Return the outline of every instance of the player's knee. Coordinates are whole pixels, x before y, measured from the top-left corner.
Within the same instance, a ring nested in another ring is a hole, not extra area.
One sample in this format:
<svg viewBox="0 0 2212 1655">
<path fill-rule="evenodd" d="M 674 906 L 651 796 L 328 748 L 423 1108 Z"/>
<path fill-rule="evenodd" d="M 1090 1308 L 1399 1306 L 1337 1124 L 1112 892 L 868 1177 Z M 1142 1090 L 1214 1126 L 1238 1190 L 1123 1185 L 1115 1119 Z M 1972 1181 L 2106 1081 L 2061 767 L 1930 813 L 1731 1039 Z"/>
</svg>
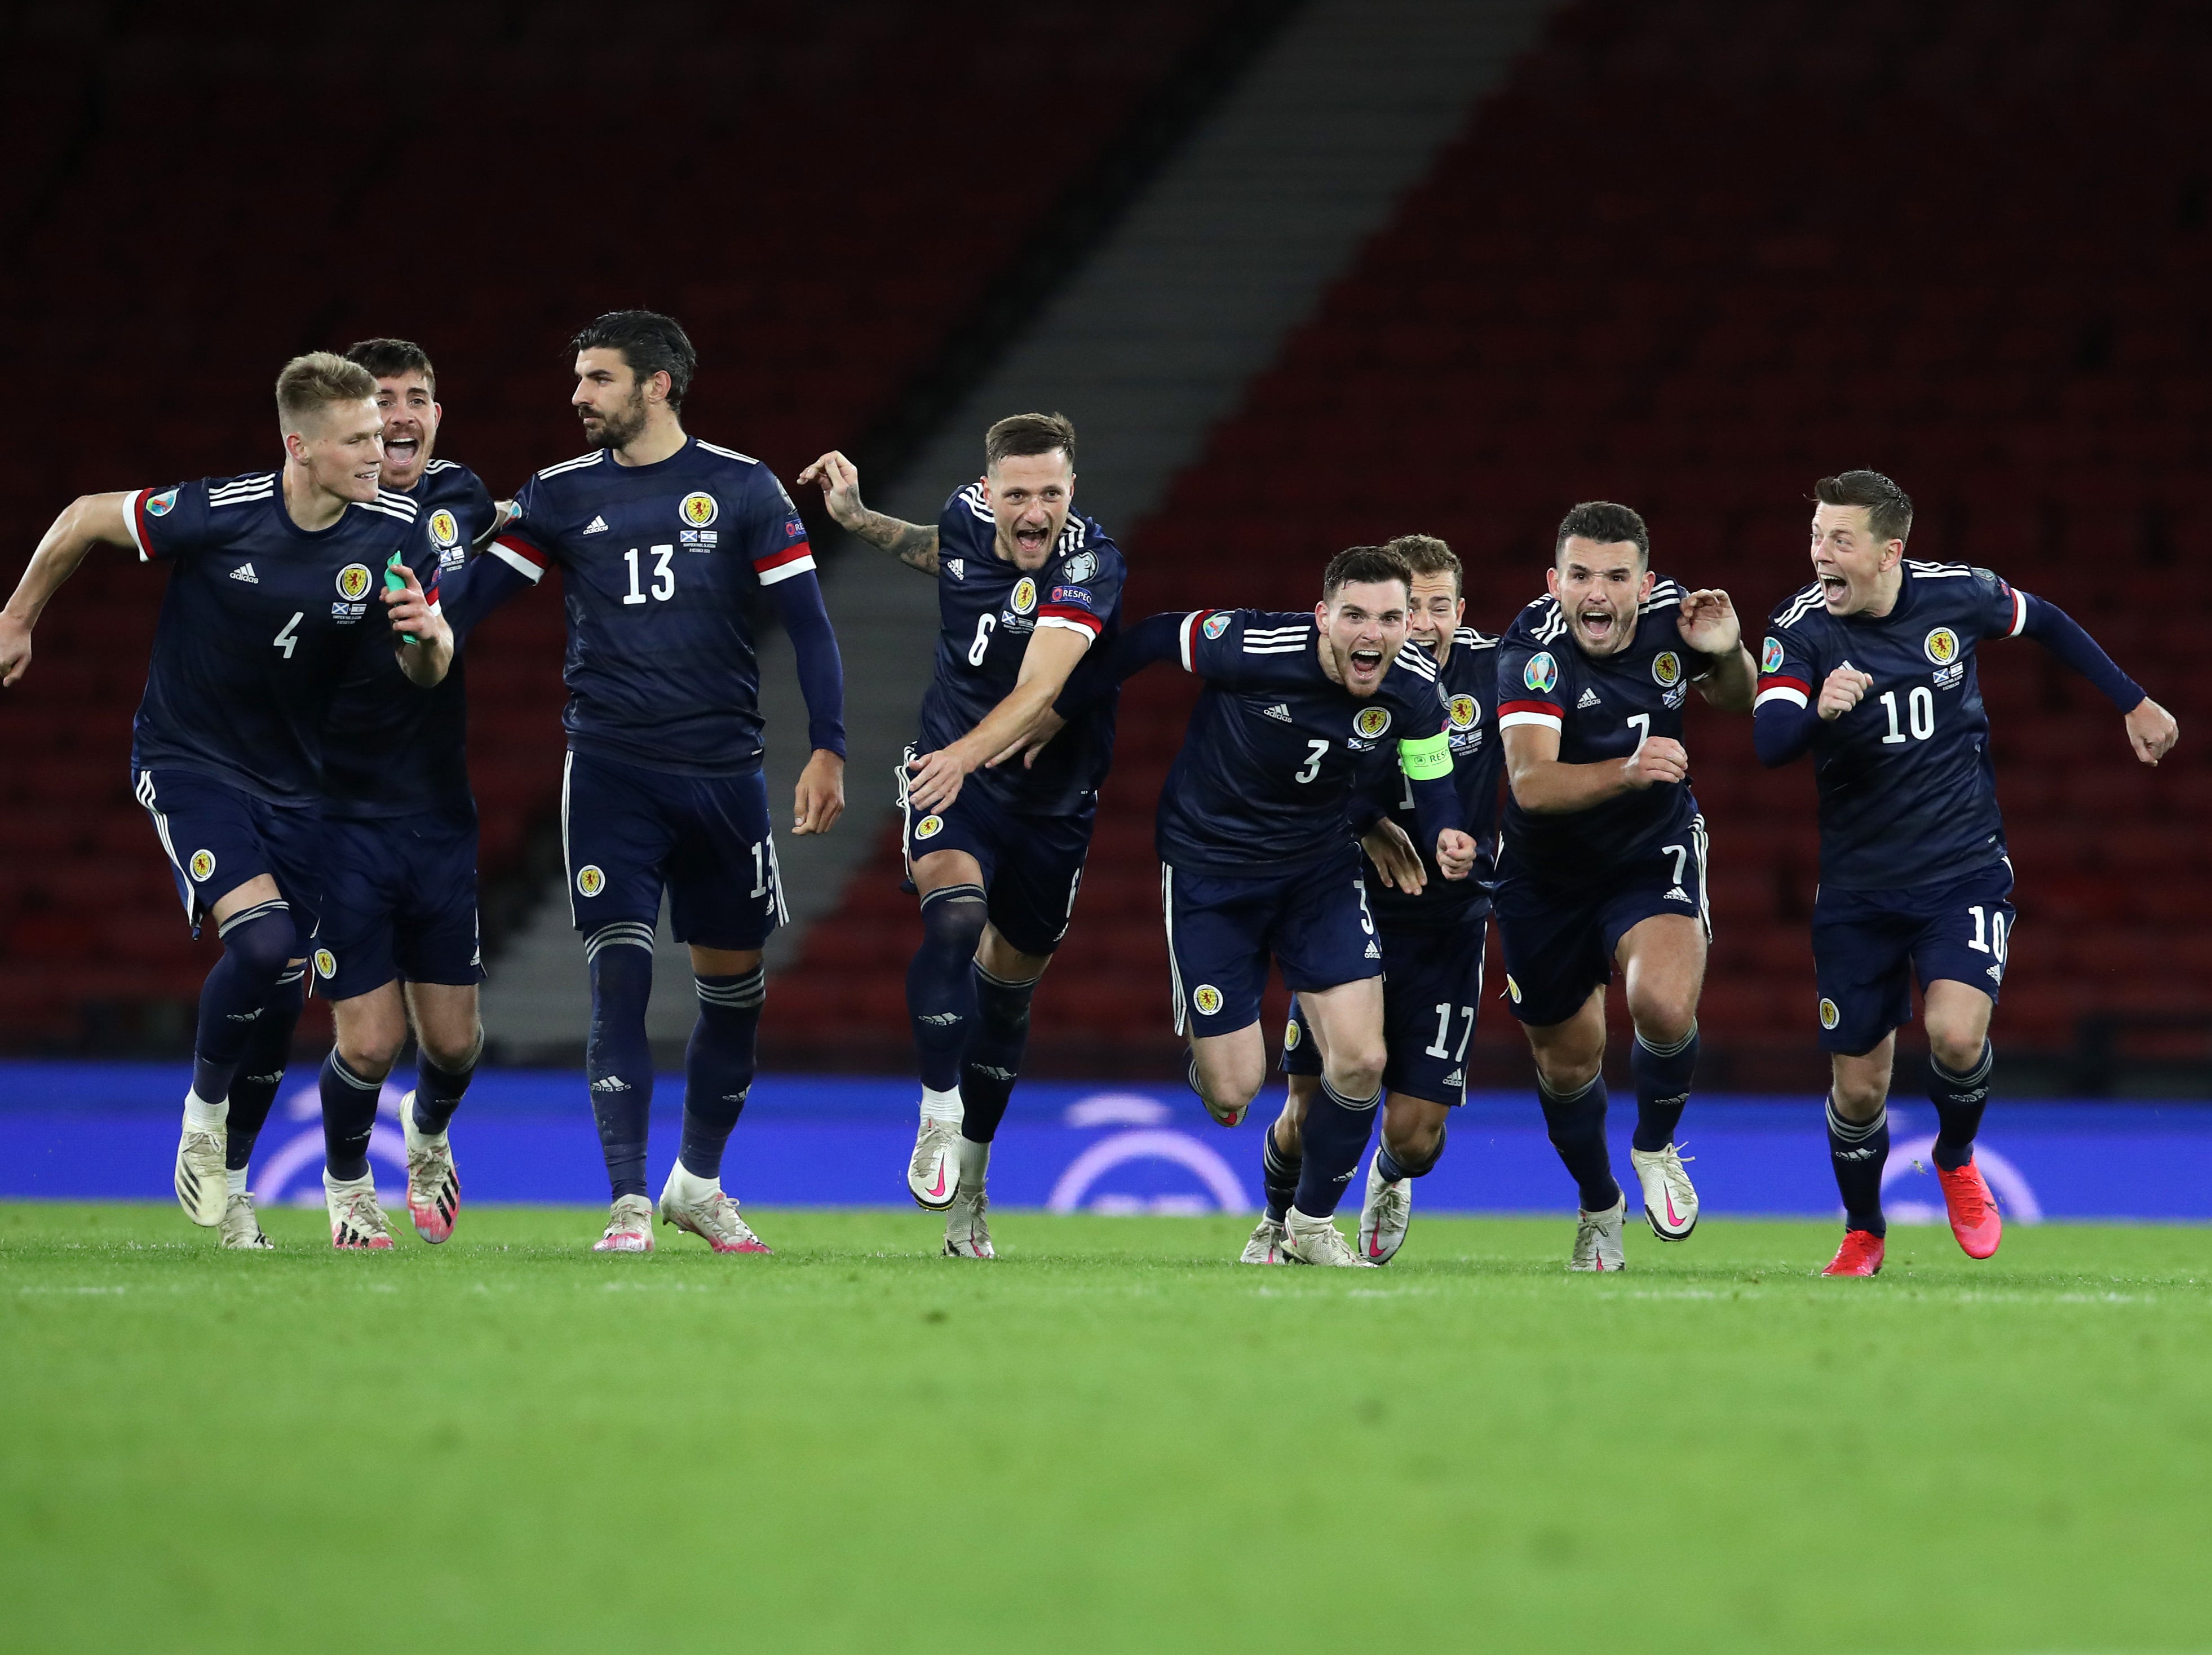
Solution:
<svg viewBox="0 0 2212 1655">
<path fill-rule="evenodd" d="M 1570 1097 L 1589 1086 L 1598 1076 L 1602 1064 L 1602 1044 L 1590 1051 L 1579 1044 L 1536 1050 L 1534 1055 L 1539 1079 L 1544 1089 L 1557 1097 Z"/>
<path fill-rule="evenodd" d="M 346 1030 L 336 1042 L 340 1058 L 352 1072 L 367 1080 L 382 1080 L 394 1068 L 404 1043 L 404 1031 L 377 1028 Z"/>
<path fill-rule="evenodd" d="M 921 908 L 924 934 L 923 951 L 957 958 L 963 963 L 974 956 L 988 917 L 986 894 L 980 885 L 963 884 L 940 887 L 922 897 Z"/>
<path fill-rule="evenodd" d="M 225 952 L 246 970 L 275 979 L 296 955 L 299 945 L 297 929 L 288 904 L 278 898 L 243 909 L 219 924 L 218 934 Z"/>
<path fill-rule="evenodd" d="M 1886 1076 L 1839 1073 L 1833 1077 L 1831 1093 L 1838 1113 L 1845 1120 L 1855 1123 L 1873 1120 L 1885 1104 L 1888 1085 Z"/>
<path fill-rule="evenodd" d="M 1986 1041 L 1986 1031 L 1978 1019 L 1961 1019 L 1947 1024 L 1931 1019 L 1928 1025 L 1931 1055 L 1936 1062 L 1954 1074 L 1969 1074 L 1980 1066 Z"/>
<path fill-rule="evenodd" d="M 1696 1024 L 1697 996 L 1692 989 L 1655 991 L 1647 990 L 1631 995 L 1629 1007 L 1634 1027 L 1648 1045 L 1672 1048 L 1686 1038 Z"/>
<path fill-rule="evenodd" d="M 1383 1140 L 1392 1154 L 1410 1174 L 1428 1171 L 1443 1152 L 1446 1123 L 1442 1117 L 1408 1119 L 1385 1118 Z"/>
<path fill-rule="evenodd" d="M 1380 1090 L 1383 1071 L 1387 1062 L 1387 1051 L 1379 1041 L 1369 1045 L 1340 1040 L 1326 1067 L 1328 1083 L 1343 1097 L 1356 1099 L 1371 1098 Z"/>
<path fill-rule="evenodd" d="M 465 1038 L 456 1038 L 454 1030 L 424 1028 L 420 1034 L 422 1050 L 434 1066 L 449 1074 L 459 1074 L 473 1068 L 481 1054 L 484 1039 L 480 1024 L 468 1031 Z"/>
</svg>

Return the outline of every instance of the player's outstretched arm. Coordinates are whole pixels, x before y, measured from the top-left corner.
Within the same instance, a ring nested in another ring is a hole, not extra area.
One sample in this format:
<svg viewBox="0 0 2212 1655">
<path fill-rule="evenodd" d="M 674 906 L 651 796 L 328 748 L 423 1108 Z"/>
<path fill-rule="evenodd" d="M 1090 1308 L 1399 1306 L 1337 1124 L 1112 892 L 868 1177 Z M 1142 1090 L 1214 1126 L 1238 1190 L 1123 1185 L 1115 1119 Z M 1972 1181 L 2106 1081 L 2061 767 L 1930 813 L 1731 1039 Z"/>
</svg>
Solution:
<svg viewBox="0 0 2212 1655">
<path fill-rule="evenodd" d="M 134 545 L 125 514 L 131 493 L 121 492 L 81 496 L 60 514 L 43 536 L 8 603 L 0 611 L 0 686 L 12 686 L 27 671 L 32 657 L 31 634 L 47 602 L 77 569 L 94 545 L 104 544 L 126 548 Z"/>
<path fill-rule="evenodd" d="M 1743 642 L 1740 621 L 1727 592 L 1717 589 L 1702 589 L 1689 593 L 1682 600 L 1677 614 L 1678 630 L 1688 648 L 1713 659 L 1714 665 L 1698 682 L 1699 693 L 1713 706 L 1723 710 L 1751 711 L 1756 698 L 1756 666 Z"/>
<path fill-rule="evenodd" d="M 2116 665 L 2085 630 L 2057 605 L 2025 593 L 2017 594 L 2024 610 L 2019 632 L 2039 642 L 2055 656 L 2091 681 L 2123 713 L 2130 744 L 2141 761 L 2154 767 L 2178 740 L 2178 721 Z"/>
<path fill-rule="evenodd" d="M 854 536 L 888 552 L 912 568 L 933 576 L 939 572 L 938 528 L 904 521 L 867 508 L 860 498 L 857 467 L 841 452 L 832 450 L 804 469 L 795 479 L 796 486 L 819 485 L 826 508 L 840 526 Z"/>
<path fill-rule="evenodd" d="M 1680 743 L 1665 737 L 1647 737 L 1627 758 L 1568 764 L 1559 760 L 1560 732 L 1542 723 L 1516 724 L 1502 730 L 1508 783 L 1516 803 L 1531 813 L 1568 813 L 1588 809 L 1626 793 L 1684 781 L 1687 775 L 1686 751 Z"/>
<path fill-rule="evenodd" d="M 1009 752 L 1027 747 L 1090 646 L 1091 634 L 1054 625 L 1036 630 L 1026 644 L 1015 688 L 965 736 L 942 749 L 916 757 L 909 764 L 908 800 L 925 813 L 945 811 L 955 801 L 967 775 Z"/>
<path fill-rule="evenodd" d="M 795 668 L 807 709 L 811 755 L 794 789 L 793 831 L 798 836 L 828 832 L 845 809 L 845 739 L 842 656 L 815 573 L 809 570 L 775 581 L 765 588 L 793 648 Z"/>
<path fill-rule="evenodd" d="M 392 571 L 404 580 L 403 587 L 383 593 L 393 636 L 393 644 L 401 669 L 410 681 L 420 687 L 432 687 L 442 680 L 450 668 L 454 653 L 454 636 L 439 605 L 429 601 L 413 571 L 404 564 L 397 564 Z"/>
</svg>

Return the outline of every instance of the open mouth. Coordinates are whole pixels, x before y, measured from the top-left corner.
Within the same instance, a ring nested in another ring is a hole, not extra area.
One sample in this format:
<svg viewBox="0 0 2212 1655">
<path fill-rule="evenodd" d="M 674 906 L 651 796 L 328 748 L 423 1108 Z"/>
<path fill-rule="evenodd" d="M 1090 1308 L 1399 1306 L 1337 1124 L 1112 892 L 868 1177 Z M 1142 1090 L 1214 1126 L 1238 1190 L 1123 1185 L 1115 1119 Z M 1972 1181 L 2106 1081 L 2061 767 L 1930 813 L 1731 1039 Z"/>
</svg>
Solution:
<svg viewBox="0 0 2212 1655">
<path fill-rule="evenodd" d="M 1578 611 L 1577 623 L 1586 636 L 1594 642 L 1608 641 L 1615 633 L 1617 620 L 1612 610 L 1607 607 L 1590 607 Z"/>
<path fill-rule="evenodd" d="M 403 467 L 411 464 L 419 455 L 421 446 L 419 436 L 405 435 L 388 439 L 385 446 L 386 459 L 396 465 Z"/>
<path fill-rule="evenodd" d="M 1024 553 L 1041 555 L 1050 546 L 1052 538 L 1048 526 L 1033 526 L 1024 525 L 1016 526 L 1013 537 L 1018 548 Z"/>
<path fill-rule="evenodd" d="M 1383 652 L 1378 648 L 1357 648 L 1347 653 L 1346 660 L 1348 681 L 1355 686 L 1369 686 L 1379 682 L 1384 664 Z"/>
<path fill-rule="evenodd" d="M 1823 573 L 1818 576 L 1825 599 L 1831 603 L 1841 601 L 1848 596 L 1850 584 L 1838 574 Z"/>
</svg>

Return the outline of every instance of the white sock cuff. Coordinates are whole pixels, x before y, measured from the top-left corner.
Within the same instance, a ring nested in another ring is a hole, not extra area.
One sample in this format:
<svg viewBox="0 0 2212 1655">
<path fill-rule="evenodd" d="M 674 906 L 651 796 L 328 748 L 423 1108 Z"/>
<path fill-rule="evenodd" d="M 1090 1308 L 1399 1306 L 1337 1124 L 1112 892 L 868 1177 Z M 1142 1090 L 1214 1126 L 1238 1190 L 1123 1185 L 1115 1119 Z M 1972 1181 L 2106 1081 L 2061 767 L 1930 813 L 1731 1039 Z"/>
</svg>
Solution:
<svg viewBox="0 0 2212 1655">
<path fill-rule="evenodd" d="M 957 1123 L 965 1117 L 963 1102 L 957 1087 L 938 1092 L 924 1086 L 921 1104 L 921 1115 L 923 1119 Z"/>
</svg>

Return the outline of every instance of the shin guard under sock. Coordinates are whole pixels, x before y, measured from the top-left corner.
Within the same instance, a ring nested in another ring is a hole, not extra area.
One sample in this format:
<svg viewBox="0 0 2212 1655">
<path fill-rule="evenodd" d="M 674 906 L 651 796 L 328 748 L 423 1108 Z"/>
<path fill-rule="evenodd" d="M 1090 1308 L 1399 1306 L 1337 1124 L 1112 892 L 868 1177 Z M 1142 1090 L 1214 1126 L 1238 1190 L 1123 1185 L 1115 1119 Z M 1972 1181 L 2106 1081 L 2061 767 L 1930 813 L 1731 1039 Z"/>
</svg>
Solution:
<svg viewBox="0 0 2212 1655">
<path fill-rule="evenodd" d="M 434 1138 L 446 1133 L 462 1100 L 483 1048 L 483 1034 L 479 1026 L 471 1055 L 459 1069 L 449 1070 L 435 1063 L 419 1045 L 413 1106 L 414 1124 L 417 1132 Z"/>
<path fill-rule="evenodd" d="M 1637 1095 L 1638 1119 L 1632 1140 L 1632 1148 L 1649 1153 L 1662 1151 L 1674 1141 L 1678 1124 L 1688 1100 L 1700 1043 L 1695 1022 L 1686 1035 L 1672 1045 L 1653 1045 L 1638 1033 L 1632 1044 L 1630 1062 Z"/>
<path fill-rule="evenodd" d="M 231 1083 L 226 1140 L 226 1167 L 234 1172 L 246 1168 L 282 1083 L 290 1052 L 293 1036 L 304 1007 L 306 967 L 287 966 L 265 1000 Z"/>
<path fill-rule="evenodd" d="M 1621 1197 L 1620 1187 L 1611 1171 L 1604 1129 L 1608 1097 L 1601 1073 L 1579 1091 L 1565 1097 L 1557 1096 L 1539 1083 L 1539 1092 L 1549 1137 L 1565 1165 L 1577 1184 L 1580 1209 L 1592 1213 L 1608 1211 Z"/>
<path fill-rule="evenodd" d="M 200 998 L 194 1054 L 193 1092 L 211 1104 L 224 1101 L 264 1007 L 291 960 L 297 945 L 296 931 L 288 904 L 275 898 L 234 913 L 218 928 L 224 952 L 206 978 Z"/>
<path fill-rule="evenodd" d="M 907 977 L 907 998 L 921 1083 L 933 1092 L 948 1092 L 957 1086 L 962 1054 L 969 1039 L 977 1011 L 973 958 L 987 918 L 986 894 L 980 885 L 964 884 L 938 888 L 921 898 L 924 939 L 909 964 Z"/>
<path fill-rule="evenodd" d="M 1987 1102 L 1994 1065 L 1994 1045 L 1985 1039 L 1978 1062 L 1966 1074 L 1954 1074 L 1931 1056 L 1929 1095 L 1938 1117 L 1939 1129 L 1931 1155 L 1936 1165 L 1945 1171 L 1955 1171 L 1972 1159 L 1973 1144 Z"/>
<path fill-rule="evenodd" d="M 1881 1179 L 1891 1142 L 1885 1105 L 1869 1123 L 1850 1123 L 1840 1117 L 1832 1096 L 1826 1104 L 1826 1128 L 1833 1171 L 1850 1229 L 1864 1231 L 1878 1237 L 1886 1236 L 1886 1221 L 1881 1210 Z"/>
<path fill-rule="evenodd" d="M 990 1143 L 1006 1112 L 1024 1056 L 1029 1031 L 1030 1004 L 1038 981 L 1012 982 L 996 977 L 977 964 L 972 968 L 977 1015 L 963 1052 L 959 1082 L 963 1108 L 961 1133 L 970 1142 Z"/>
<path fill-rule="evenodd" d="M 382 1081 L 361 1076 L 333 1050 L 324 1063 L 319 1080 L 328 1177 L 342 1183 L 356 1182 L 368 1174 L 368 1152 L 374 1125 Z"/>
<path fill-rule="evenodd" d="M 1346 1098 L 1325 1080 L 1309 1105 L 1302 1131 L 1304 1157 L 1293 1204 L 1308 1217 L 1324 1218 L 1333 1215 L 1364 1150 L 1382 1100 L 1380 1087 L 1373 1097 L 1361 1100 Z"/>
<path fill-rule="evenodd" d="M 647 1196 L 646 1163 L 654 1071 L 644 1021 L 652 985 L 653 926 L 626 921 L 603 928 L 586 939 L 586 956 L 591 975 L 592 1013 L 585 1058 L 591 1098 L 613 1196 Z"/>
<path fill-rule="evenodd" d="M 724 1148 L 744 1107 L 755 1074 L 757 1031 L 765 997 L 765 968 L 739 975 L 700 976 L 696 979 L 701 1011 L 688 1046 L 680 1165 L 695 1177 L 709 1180 L 720 1178 Z"/>
<path fill-rule="evenodd" d="M 1285 1220 L 1288 1209 L 1295 1199 L 1303 1168 L 1303 1155 L 1286 1153 L 1280 1147 L 1273 1122 L 1263 1135 L 1262 1174 L 1267 1216 L 1279 1223 Z"/>
</svg>

